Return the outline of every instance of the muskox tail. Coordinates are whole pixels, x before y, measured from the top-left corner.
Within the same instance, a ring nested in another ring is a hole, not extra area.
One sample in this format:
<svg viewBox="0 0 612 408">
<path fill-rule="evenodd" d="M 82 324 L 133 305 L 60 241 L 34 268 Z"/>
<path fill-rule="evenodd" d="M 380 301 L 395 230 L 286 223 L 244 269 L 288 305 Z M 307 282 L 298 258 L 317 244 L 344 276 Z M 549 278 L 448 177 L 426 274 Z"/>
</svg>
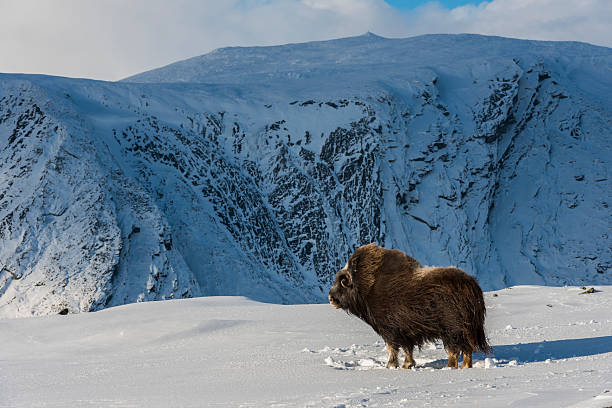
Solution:
<svg viewBox="0 0 612 408">
<path fill-rule="evenodd" d="M 470 295 L 468 295 L 466 300 L 470 306 L 469 309 L 468 323 L 465 328 L 466 332 L 466 336 L 471 346 L 474 351 L 481 351 L 487 354 L 493 352 L 488 342 L 484 329 L 486 310 L 485 304 L 482 291 L 475 279 L 470 279 Z"/>
</svg>

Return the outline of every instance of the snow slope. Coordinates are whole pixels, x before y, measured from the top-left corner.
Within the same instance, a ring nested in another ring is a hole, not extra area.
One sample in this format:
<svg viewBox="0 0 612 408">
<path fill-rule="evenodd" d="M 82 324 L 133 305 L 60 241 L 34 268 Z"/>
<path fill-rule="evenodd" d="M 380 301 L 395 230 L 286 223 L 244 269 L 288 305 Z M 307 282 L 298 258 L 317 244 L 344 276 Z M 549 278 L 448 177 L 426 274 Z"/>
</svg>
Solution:
<svg viewBox="0 0 612 408">
<path fill-rule="evenodd" d="M 458 265 L 477 277 L 485 289 L 519 285 L 612 284 L 611 217 L 612 49 L 580 43 L 541 42 L 469 35 L 437 35 L 391 40 L 369 34 L 348 39 L 273 47 L 227 48 L 113 83 L 33 75 L 0 75 L 0 317 L 11 317 L 95 310 L 131 302 L 211 295 L 239 295 L 266 302 L 295 303 L 324 301 L 333 275 L 357 246 L 373 241 L 404 250 L 425 264 Z"/>
<path fill-rule="evenodd" d="M 494 351 L 491 356 L 476 355 L 473 369 L 451 370 L 446 368 L 446 355 L 440 344 L 427 345 L 415 354 L 417 366 L 414 370 L 386 369 L 386 349 L 370 326 L 328 305 L 279 305 L 258 303 L 238 297 L 216 297 L 127 305 L 87 314 L 0 320 L 0 407 L 200 407 L 204 406 L 269 407 L 451 406 L 456 407 L 583 407 L 604 408 L 612 404 L 612 286 L 596 287 L 598 292 L 587 294 L 577 287 L 556 287 L 521 286 L 485 293 L 488 312 L 486 326 Z"/>
</svg>

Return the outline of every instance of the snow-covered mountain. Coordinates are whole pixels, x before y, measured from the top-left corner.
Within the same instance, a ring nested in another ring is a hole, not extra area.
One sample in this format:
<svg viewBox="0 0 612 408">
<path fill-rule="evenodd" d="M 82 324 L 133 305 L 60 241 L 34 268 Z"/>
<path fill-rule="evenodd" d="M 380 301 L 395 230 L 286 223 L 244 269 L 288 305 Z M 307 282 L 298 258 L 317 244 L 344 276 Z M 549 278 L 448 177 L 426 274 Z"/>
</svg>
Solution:
<svg viewBox="0 0 612 408">
<path fill-rule="evenodd" d="M 225 48 L 114 83 L 33 75 L 0 74 L 0 317 L 86 311 L 132 302 L 209 295 L 243 295 L 261 301 L 289 303 L 324 301 L 333 275 L 357 246 L 374 241 L 388 247 L 402 248 L 425 264 L 458 265 L 477 277 L 484 288 L 493 289 L 519 284 L 612 284 L 611 224 L 612 186 L 612 49 L 580 43 L 540 42 L 471 35 L 432 35 L 403 39 L 388 39 L 368 34 L 359 37 L 273 47 Z"/>
</svg>

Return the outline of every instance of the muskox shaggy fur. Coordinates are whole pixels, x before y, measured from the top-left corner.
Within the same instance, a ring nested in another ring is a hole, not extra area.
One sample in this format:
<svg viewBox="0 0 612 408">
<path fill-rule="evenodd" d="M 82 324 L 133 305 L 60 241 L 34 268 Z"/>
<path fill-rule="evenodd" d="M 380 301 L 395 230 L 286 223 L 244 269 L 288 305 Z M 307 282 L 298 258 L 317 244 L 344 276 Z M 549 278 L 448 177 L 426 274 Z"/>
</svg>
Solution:
<svg viewBox="0 0 612 408">
<path fill-rule="evenodd" d="M 486 311 L 482 291 L 475 279 L 456 267 L 422 267 L 419 262 L 398 250 L 388 250 L 374 244 L 359 247 L 349 259 L 345 267 L 337 273 L 335 281 L 329 292 L 329 300 L 332 305 L 360 318 L 370 325 L 386 342 L 389 353 L 388 367 L 398 367 L 398 352 L 401 347 L 405 353 L 405 361 L 402 368 L 409 368 L 415 365 L 412 353 L 415 346 L 421 347 L 424 343 L 441 339 L 448 354 L 448 367 L 457 368 L 459 356 L 463 352 L 462 368 L 472 367 L 472 351 L 491 352 L 483 329 Z"/>
</svg>

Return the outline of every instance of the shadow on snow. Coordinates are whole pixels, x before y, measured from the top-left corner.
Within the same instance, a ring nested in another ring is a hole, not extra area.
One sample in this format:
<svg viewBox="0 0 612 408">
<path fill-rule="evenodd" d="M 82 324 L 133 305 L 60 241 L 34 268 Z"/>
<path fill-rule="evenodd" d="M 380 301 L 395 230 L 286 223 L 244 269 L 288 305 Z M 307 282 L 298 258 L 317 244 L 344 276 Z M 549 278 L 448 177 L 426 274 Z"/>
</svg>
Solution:
<svg viewBox="0 0 612 408">
<path fill-rule="evenodd" d="M 481 353 L 474 353 L 474 360 L 483 360 L 487 357 L 492 357 L 499 360 L 515 360 L 519 363 L 539 362 L 543 362 L 549 359 L 556 360 L 588 356 L 612 352 L 612 336 L 573 339 L 568 339 L 527 343 L 521 343 L 505 345 L 498 345 L 492 346 L 494 352 L 488 356 Z M 429 362 L 418 366 L 425 367 L 430 367 L 436 369 L 441 369 L 447 366 L 448 359 L 441 359 Z"/>
<path fill-rule="evenodd" d="M 588 356 L 612 352 L 612 336 L 601 336 L 601 337 L 555 340 L 530 343 L 521 343 L 506 345 L 499 345 L 493 346 L 493 357 L 500 359 L 516 360 L 520 362 L 540 362 L 548 359 L 555 360 L 569 358 Z M 481 353 L 479 357 L 485 358 Z"/>
</svg>

